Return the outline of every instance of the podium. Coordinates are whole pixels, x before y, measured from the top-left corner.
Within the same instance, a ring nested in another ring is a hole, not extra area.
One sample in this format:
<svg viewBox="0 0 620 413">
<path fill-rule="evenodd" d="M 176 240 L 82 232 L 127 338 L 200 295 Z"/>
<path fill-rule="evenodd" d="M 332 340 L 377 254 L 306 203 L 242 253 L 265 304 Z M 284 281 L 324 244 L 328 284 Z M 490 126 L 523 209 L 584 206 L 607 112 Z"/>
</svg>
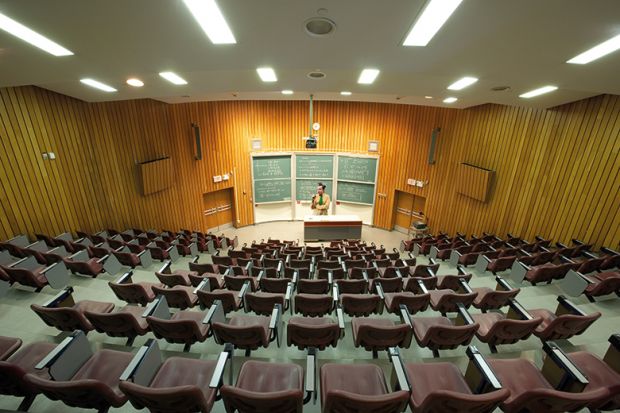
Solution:
<svg viewBox="0 0 620 413">
<path fill-rule="evenodd" d="M 361 239 L 362 225 L 362 220 L 356 215 L 309 215 L 304 218 L 304 241 L 326 241 L 346 239 Z"/>
</svg>

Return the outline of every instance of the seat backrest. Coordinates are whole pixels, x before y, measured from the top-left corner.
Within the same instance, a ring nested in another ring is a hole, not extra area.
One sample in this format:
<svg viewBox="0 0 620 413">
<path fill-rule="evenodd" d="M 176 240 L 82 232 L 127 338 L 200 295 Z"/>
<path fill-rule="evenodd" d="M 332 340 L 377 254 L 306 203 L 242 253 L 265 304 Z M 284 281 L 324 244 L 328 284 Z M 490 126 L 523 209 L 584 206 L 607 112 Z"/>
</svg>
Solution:
<svg viewBox="0 0 620 413">
<path fill-rule="evenodd" d="M 540 339 L 548 340 L 567 339 L 575 335 L 578 335 L 582 333 L 595 321 L 602 315 L 599 311 L 585 316 L 570 314 L 563 314 L 558 316 L 547 325 L 543 332 L 539 333 Z"/>
<path fill-rule="evenodd" d="M 30 286 L 35 288 L 39 288 L 48 284 L 46 279 L 44 277 L 41 281 L 31 270 L 20 268 L 8 267 L 4 267 L 5 271 L 9 276 L 12 280 L 26 286 Z"/>
<path fill-rule="evenodd" d="M 248 306 L 247 310 L 252 311 L 257 314 L 270 316 L 273 310 L 275 304 L 281 304 L 284 308 L 284 294 L 270 293 L 254 293 L 250 292 L 245 295 L 245 299 Z"/>
<path fill-rule="evenodd" d="M 250 285 L 251 291 L 255 291 L 255 287 L 254 278 L 247 276 L 236 276 L 226 275 L 224 277 L 226 288 L 230 290 L 236 291 L 240 291 L 243 286 L 245 282 L 250 281 Z"/>
<path fill-rule="evenodd" d="M 198 263 L 190 262 L 189 265 L 189 269 L 190 271 L 194 271 L 201 275 L 205 273 L 216 273 L 216 269 L 214 268 L 213 264 L 207 263 Z"/>
<path fill-rule="evenodd" d="M 256 350 L 260 347 L 267 347 L 269 343 L 269 337 L 266 336 L 262 327 L 257 325 L 253 326 L 245 326 L 231 325 L 219 322 L 215 322 L 211 325 L 213 330 L 220 343 L 232 343 L 236 347 L 242 349 Z"/>
<path fill-rule="evenodd" d="M 556 413 L 579 410 L 595 400 L 597 400 L 604 396 L 606 389 L 600 388 L 594 391 L 587 391 L 574 393 L 549 389 L 538 388 L 529 390 L 520 395 L 519 400 L 519 411 Z"/>
<path fill-rule="evenodd" d="M 184 309 L 193 307 L 194 303 L 192 298 L 189 293 L 186 289 L 182 289 L 172 288 L 170 289 L 153 286 L 153 292 L 157 295 L 161 294 L 165 296 L 167 302 L 169 307 L 178 308 L 182 310 Z"/>
<path fill-rule="evenodd" d="M 409 392 L 402 390 L 382 395 L 370 396 L 352 393 L 341 390 L 329 390 L 324 397 L 325 402 L 323 408 L 323 412 L 336 412 L 349 413 L 362 412 L 385 413 L 395 413 L 404 411 L 406 407 L 409 397 Z"/>
<path fill-rule="evenodd" d="M 92 330 L 93 328 L 89 321 L 85 318 L 83 314 L 71 307 L 66 307 L 48 308 L 35 304 L 31 304 L 31 309 L 49 326 L 54 327 L 62 331 L 71 332 L 75 330 L 81 330 L 85 332 Z"/>
<path fill-rule="evenodd" d="M 284 278 L 269 278 L 265 277 L 260 279 L 260 285 L 261 291 L 269 292 L 274 293 L 285 293 L 287 289 L 289 282 L 292 282 L 292 279 Z"/>
<path fill-rule="evenodd" d="M 259 393 L 250 391 L 227 385 L 224 385 L 220 390 L 226 411 L 251 412 L 261 413 L 278 412 L 302 413 L 303 409 L 303 392 L 299 389 L 291 389 L 274 392 L 264 393 Z"/>
<path fill-rule="evenodd" d="M 214 264 L 219 265 L 228 266 L 235 265 L 235 263 L 231 257 L 225 256 L 219 256 L 213 255 L 212 258 Z"/>
<path fill-rule="evenodd" d="M 163 319 L 149 315 L 146 319 L 149 326 L 152 331 L 157 338 L 165 338 L 167 341 L 177 343 L 186 343 L 191 344 L 203 338 L 197 321 L 190 319 Z"/>
<path fill-rule="evenodd" d="M 154 272 L 156 276 L 161 283 L 170 287 L 173 287 L 177 285 L 185 286 L 189 285 L 186 278 L 179 274 L 172 273 L 168 274 L 158 272 Z"/>
<path fill-rule="evenodd" d="M 421 338 L 420 343 L 422 345 L 434 349 L 450 349 L 462 345 L 468 345 L 475 333 L 479 329 L 479 324 L 475 323 L 473 324 L 459 326 L 435 325 L 431 326 L 427 331 L 424 337 Z"/>
<path fill-rule="evenodd" d="M 419 411 L 426 412 L 457 412 L 480 413 L 485 413 L 494 411 L 500 403 L 510 396 L 510 390 L 503 388 L 501 389 L 487 393 L 475 394 L 470 394 L 440 389 L 436 389 L 428 394 L 419 407 Z"/>
<path fill-rule="evenodd" d="M 31 374 L 26 374 L 25 379 L 37 388 L 49 398 L 53 400 L 60 400 L 68 406 L 103 410 L 110 406 L 112 401 L 120 398 L 115 393 L 105 382 L 93 379 L 83 380 L 57 381 L 44 379 Z"/>
<path fill-rule="evenodd" d="M 146 287 L 138 283 L 132 283 L 120 284 L 112 282 L 107 283 L 118 298 L 130 304 L 139 304 L 145 306 L 154 299 L 155 295 L 148 292 Z"/>
<path fill-rule="evenodd" d="M 376 293 L 376 286 L 379 282 L 382 287 L 384 292 L 398 292 L 402 291 L 403 287 L 403 281 L 399 278 L 380 278 L 373 280 L 373 289 L 372 293 Z"/>
<path fill-rule="evenodd" d="M 313 294 L 297 293 L 294 298 L 294 309 L 296 313 L 300 313 L 306 316 L 314 317 L 317 316 L 322 316 L 332 311 L 333 303 L 333 299 L 330 295 L 322 294 Z"/>
<path fill-rule="evenodd" d="M 96 331 L 100 333 L 105 333 L 113 337 L 124 337 L 139 330 L 140 328 L 135 317 L 131 314 L 126 312 L 104 313 L 97 313 L 86 311 L 85 310 L 84 315 L 89 321 Z"/>
<path fill-rule="evenodd" d="M 391 326 L 378 326 L 362 324 L 359 327 L 356 344 L 363 346 L 367 351 L 385 350 L 389 347 L 394 347 L 409 348 L 412 336 L 412 329 L 406 324 L 398 324 Z"/>
<path fill-rule="evenodd" d="M 610 276 L 595 284 L 593 284 L 591 288 L 585 289 L 589 294 L 597 296 L 611 294 L 611 293 L 620 292 L 620 273 L 615 271 L 616 276 Z"/>
<path fill-rule="evenodd" d="M 411 275 L 411 276 L 416 277 L 429 277 L 430 275 L 428 271 L 429 270 L 436 274 L 439 268 L 439 264 L 435 264 L 433 265 L 417 265 L 413 271 Z"/>
<path fill-rule="evenodd" d="M 518 295 L 521 289 L 513 289 L 508 291 L 502 290 L 485 292 L 479 304 L 475 304 L 476 307 L 482 310 L 494 309 L 498 309 L 504 306 L 508 305 L 508 300 Z"/>
<path fill-rule="evenodd" d="M 228 290 L 220 289 L 209 291 L 197 290 L 196 294 L 197 294 L 200 304 L 208 308 L 213 305 L 216 300 L 220 300 L 222 303 L 222 308 L 225 313 L 238 310 L 238 302 L 236 299 L 237 292 Z"/>
<path fill-rule="evenodd" d="M 297 289 L 298 293 L 315 294 L 325 294 L 329 293 L 329 284 L 327 279 L 316 280 L 300 279 L 297 284 Z"/>
<path fill-rule="evenodd" d="M 118 387 L 128 396 L 130 402 L 135 408 L 140 410 L 147 407 L 151 412 L 168 413 L 204 411 L 209 411 L 211 406 L 209 406 L 201 390 L 195 385 L 188 385 L 160 388 L 152 388 L 143 386 L 127 381 L 122 381 Z"/>
<path fill-rule="evenodd" d="M 527 339 L 530 335 L 542 321 L 542 318 L 538 317 L 530 320 L 522 320 L 506 319 L 498 321 L 492 326 L 487 335 L 487 341 L 491 344 L 511 344 L 521 340 Z"/>
<path fill-rule="evenodd" d="M 6 361 L 0 361 L 0 394 L 22 397 L 38 393 L 35 387 L 24 380 L 24 377 L 29 371 L 46 378 L 50 377 L 47 370 L 34 370 L 34 366 L 39 362 L 51 351 L 58 345 L 56 343 L 38 342 L 23 346 L 15 355 L 15 357 L 10 358 Z"/>
<path fill-rule="evenodd" d="M 476 292 L 464 294 L 457 293 L 453 292 L 448 292 L 450 293 L 445 294 L 440 297 L 435 309 L 443 313 L 452 312 L 457 312 L 458 308 L 457 304 L 461 303 L 467 308 L 471 305 L 477 296 Z"/>
<path fill-rule="evenodd" d="M 341 294 L 340 299 L 342 306 L 344 312 L 351 316 L 367 316 L 374 313 L 379 313 L 380 309 L 380 299 L 378 295 L 372 294 Z"/>
<path fill-rule="evenodd" d="M 365 280 L 361 279 L 336 279 L 335 282 L 338 286 L 339 290 L 339 293 L 344 294 L 364 294 L 368 292 L 368 284 Z"/>
</svg>

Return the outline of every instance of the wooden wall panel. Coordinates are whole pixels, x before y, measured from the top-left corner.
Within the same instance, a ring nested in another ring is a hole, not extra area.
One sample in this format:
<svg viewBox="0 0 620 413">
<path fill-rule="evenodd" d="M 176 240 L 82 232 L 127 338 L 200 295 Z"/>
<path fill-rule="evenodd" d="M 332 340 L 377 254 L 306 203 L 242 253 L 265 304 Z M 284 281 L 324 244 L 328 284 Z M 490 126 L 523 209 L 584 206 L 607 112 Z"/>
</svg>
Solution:
<svg viewBox="0 0 620 413">
<path fill-rule="evenodd" d="M 301 138 L 308 135 L 308 101 L 256 101 L 200 102 L 172 105 L 150 100 L 87 103 L 34 87 L 0 89 L 0 238 L 5 239 L 19 233 L 58 233 L 71 229 L 97 230 L 106 227 L 206 228 L 203 194 L 232 187 L 237 226 L 253 224 L 250 161 L 250 139 L 261 137 L 264 151 L 307 151 Z M 379 140 L 380 159 L 377 192 L 374 225 L 388 229 L 393 224 L 397 189 L 425 200 L 425 211 L 433 230 L 470 232 L 491 231 L 502 235 L 508 231 L 530 238 L 537 233 L 564 242 L 573 237 L 617 248 L 620 241 L 620 158 L 620 96 L 604 95 L 544 111 L 488 104 L 464 110 L 391 104 L 315 101 L 314 120 L 321 123 L 318 151 L 366 153 L 369 140 Z M 490 197 L 484 204 L 455 193 L 455 186 L 460 162 L 467 162 L 497 171 Z M 173 187 L 146 197 L 140 195 L 136 162 L 170 155 L 174 173 Z M 191 122 L 200 125 L 204 157 L 201 161 L 194 160 Z M 440 126 L 435 166 L 427 163 L 431 130 Z M 407 186 L 407 177 L 427 182 L 423 188 Z M 231 174 L 231 180 L 214 184 L 213 175 Z M 41 152 L 56 152 L 57 160 L 43 161 Z"/>
</svg>

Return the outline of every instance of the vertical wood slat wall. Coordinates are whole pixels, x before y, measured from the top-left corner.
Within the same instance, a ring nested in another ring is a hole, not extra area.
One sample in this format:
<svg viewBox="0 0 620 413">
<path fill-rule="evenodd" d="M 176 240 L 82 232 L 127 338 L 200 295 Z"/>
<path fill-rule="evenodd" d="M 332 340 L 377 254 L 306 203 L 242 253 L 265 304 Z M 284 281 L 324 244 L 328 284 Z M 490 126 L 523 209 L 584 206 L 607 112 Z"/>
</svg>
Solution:
<svg viewBox="0 0 620 413">
<path fill-rule="evenodd" d="M 22 233 L 56 233 L 79 229 L 94 231 L 106 227 L 207 228 L 203 211 L 205 193 L 232 187 L 238 226 L 253 224 L 250 161 L 250 139 L 262 138 L 264 151 L 305 151 L 302 137 L 308 134 L 308 102 L 299 101 L 263 101 L 201 102 L 171 105 L 151 100 L 88 103 L 34 87 L 0 88 L 0 240 Z M 380 165 L 376 193 L 386 195 L 375 200 L 375 226 L 391 229 L 395 219 L 396 189 L 426 198 L 425 211 L 434 230 L 470 232 L 491 231 L 502 235 L 508 231 L 529 238 L 536 234 L 567 242 L 574 236 L 596 244 L 617 248 L 620 240 L 620 96 L 604 95 L 548 110 L 538 110 L 489 104 L 464 110 L 389 104 L 349 102 L 315 102 L 315 121 L 320 121 L 319 151 L 366 153 L 369 140 L 379 140 Z M 462 161 L 497 171 L 487 204 L 456 194 L 458 166 Z M 145 197 L 140 195 L 137 162 L 169 155 L 175 167 L 172 188 Z M 201 125 L 203 161 L 194 161 L 192 121 Z M 427 165 L 431 129 L 440 126 L 435 165 Z M 407 177 L 429 182 L 422 188 L 406 185 Z M 231 174 L 231 180 L 214 184 L 213 175 Z M 55 152 L 57 160 L 42 160 L 42 152 Z"/>
</svg>

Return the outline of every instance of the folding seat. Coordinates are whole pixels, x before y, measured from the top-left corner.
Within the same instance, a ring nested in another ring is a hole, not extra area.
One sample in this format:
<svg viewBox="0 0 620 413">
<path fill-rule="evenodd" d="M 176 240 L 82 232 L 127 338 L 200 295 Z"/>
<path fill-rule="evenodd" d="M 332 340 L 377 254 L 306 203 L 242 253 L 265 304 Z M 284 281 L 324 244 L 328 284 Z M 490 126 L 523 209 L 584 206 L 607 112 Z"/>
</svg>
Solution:
<svg viewBox="0 0 620 413">
<path fill-rule="evenodd" d="M 218 268 L 223 267 L 225 272 L 228 267 L 237 265 L 236 259 L 232 258 L 233 257 L 225 256 L 213 255 L 212 258 L 213 264 L 218 266 Z M 220 273 L 224 272 L 220 268 Z"/>
<path fill-rule="evenodd" d="M 61 331 L 68 331 L 81 330 L 85 332 L 93 330 L 94 328 L 84 315 L 84 311 L 90 311 L 103 313 L 110 312 L 115 308 L 113 303 L 84 300 L 75 303 L 72 295 L 73 291 L 73 287 L 67 287 L 41 306 L 36 304 L 31 304 L 30 308 L 50 327 L 54 327 Z"/>
<path fill-rule="evenodd" d="M 481 287 L 471 289 L 478 294 L 477 295 L 473 302 L 473 306 L 479 309 L 484 313 L 491 309 L 499 309 L 504 306 L 508 305 L 509 299 L 517 296 L 521 289 L 513 289 L 501 276 L 496 276 L 497 285 L 495 289 L 487 287 Z"/>
<path fill-rule="evenodd" d="M 16 282 L 24 286 L 28 286 L 34 288 L 36 292 L 39 292 L 47 285 L 55 289 L 63 288 L 68 284 L 70 275 L 64 263 L 60 261 L 47 266 L 39 264 L 34 257 L 29 256 L 20 260 L 4 265 L 0 265 L 0 267 L 14 284 Z"/>
<path fill-rule="evenodd" d="M 606 271 L 614 269 L 620 269 L 620 253 L 605 247 L 601 247 L 601 254 L 605 254 L 606 260 L 601 264 L 600 269 L 602 271 Z"/>
<path fill-rule="evenodd" d="M 122 248 L 126 246 L 126 242 L 121 239 L 120 236 L 116 238 L 107 238 L 106 241 L 110 248 L 114 250 L 117 250 Z"/>
<path fill-rule="evenodd" d="M 141 252 L 136 254 L 130 251 L 128 247 L 124 247 L 122 251 L 115 250 L 111 252 L 118 260 L 121 264 L 129 267 L 134 268 L 139 265 L 144 267 L 148 267 L 152 263 L 152 259 L 149 251 L 145 249 Z"/>
<path fill-rule="evenodd" d="M 211 319 L 210 324 L 215 339 L 218 344 L 230 343 L 237 348 L 245 350 L 246 357 L 250 356 L 252 350 L 256 350 L 260 347 L 268 348 L 270 342 L 276 340 L 279 348 L 282 328 L 281 323 L 282 307 L 278 304 L 274 305 L 271 317 L 264 316 L 244 315 L 234 315 L 228 320 L 223 319 L 223 311 L 216 309 L 221 305 L 216 302 L 214 313 L 221 315 Z"/>
<path fill-rule="evenodd" d="M 294 313 L 300 313 L 307 317 L 321 317 L 331 312 L 334 306 L 333 297 L 327 294 L 305 293 L 297 293 L 294 297 Z"/>
<path fill-rule="evenodd" d="M 198 297 L 194 291 L 194 287 L 190 286 L 175 285 L 174 287 L 165 288 L 156 286 L 152 287 L 153 292 L 157 295 L 164 295 L 169 306 L 173 308 L 177 308 L 181 310 L 194 307 L 198 301 Z"/>
<path fill-rule="evenodd" d="M 288 283 L 295 283 L 295 278 L 274 278 L 269 275 L 264 274 L 262 277 L 259 272 L 259 286 L 261 291 L 273 293 L 285 293 L 288 287 Z"/>
<path fill-rule="evenodd" d="M 109 259 L 110 255 L 100 258 L 88 258 L 88 251 L 79 251 L 68 257 L 63 259 L 65 265 L 72 273 L 76 273 L 96 277 L 100 274 L 105 271 L 104 262 Z"/>
<path fill-rule="evenodd" d="M 620 271 L 607 271 L 592 275 L 592 277 L 588 277 L 588 279 L 594 281 L 586 286 L 584 293 L 592 303 L 595 301 L 593 297 L 602 296 L 613 293 L 620 296 Z"/>
<path fill-rule="evenodd" d="M 134 283 L 132 280 L 133 271 L 128 271 L 120 277 L 115 282 L 108 282 L 108 284 L 117 297 L 117 298 L 130 304 L 138 304 L 144 307 L 155 299 L 155 294 L 152 289 L 156 286 L 162 286 L 161 284 L 144 282 Z"/>
<path fill-rule="evenodd" d="M 453 321 L 446 317 L 416 317 L 411 321 L 414 331 L 414 336 L 419 346 L 431 349 L 434 357 L 439 357 L 439 349 L 453 349 L 463 345 L 468 345 L 473 337 L 479 326 L 471 317 L 464 306 L 458 302 L 458 317 Z"/>
<path fill-rule="evenodd" d="M 465 267 L 470 265 L 474 265 L 477 261 L 479 256 L 487 251 L 491 251 L 491 247 L 484 243 L 480 243 L 473 246 L 473 247 L 469 252 L 461 253 L 456 250 L 453 251 L 450 257 L 450 264 L 455 266 L 459 264 Z"/>
<path fill-rule="evenodd" d="M 162 247 L 149 241 L 149 244 L 146 245 L 146 247 L 150 252 L 152 258 L 156 260 L 163 261 L 172 259 L 172 255 L 174 255 L 174 251 L 175 247 L 173 246 Z M 178 259 L 178 252 L 176 256 Z"/>
<path fill-rule="evenodd" d="M 84 315 L 97 332 L 106 334 L 111 337 L 127 337 L 126 345 L 131 346 L 137 336 L 143 336 L 150 330 L 146 319 L 142 317 L 145 310 L 143 307 L 127 305 L 114 312 L 108 312 L 84 311 Z"/>
<path fill-rule="evenodd" d="M 299 279 L 297 282 L 297 292 L 305 294 L 328 294 L 330 290 L 330 285 L 328 279 L 317 279 L 313 280 L 303 279 Z"/>
<path fill-rule="evenodd" d="M 591 314 L 586 314 L 563 296 L 559 295 L 557 299 L 558 303 L 555 313 L 547 309 L 539 309 L 527 310 L 534 317 L 541 317 L 543 320 L 533 333 L 543 341 L 561 339 L 567 339 L 575 335 L 580 335 L 595 321 L 602 315 L 599 311 Z"/>
<path fill-rule="evenodd" d="M 456 275 L 451 274 L 447 275 L 437 275 L 437 289 L 451 289 L 456 291 L 462 288 L 460 281 L 462 279 L 469 283 L 472 277 L 472 273 L 467 273 L 463 267 L 459 265 L 457 269 L 458 274 Z"/>
<path fill-rule="evenodd" d="M 572 239 L 571 241 L 573 245 L 571 248 L 559 242 L 555 242 L 558 249 L 556 253 L 570 259 L 572 258 L 576 258 L 580 256 L 585 252 L 589 251 L 592 246 L 591 244 L 586 244 L 581 241 L 576 239 Z"/>
<path fill-rule="evenodd" d="M 370 280 L 375 278 L 379 276 L 379 271 L 374 267 L 353 267 L 348 269 L 348 279 L 359 279 Z"/>
<path fill-rule="evenodd" d="M 457 312 L 458 308 L 457 304 L 462 304 L 465 308 L 469 308 L 476 298 L 478 294 L 472 290 L 463 278 L 461 282 L 462 287 L 460 291 L 456 291 L 448 289 L 433 290 L 429 291 L 430 297 L 430 304 L 433 309 L 440 312 L 444 316 L 449 312 Z"/>
<path fill-rule="evenodd" d="M 410 392 L 403 390 L 390 391 L 382 369 L 374 364 L 346 364 L 326 363 L 320 368 L 321 392 L 321 404 L 323 412 L 353 413 L 362 412 L 374 412 L 397 413 L 405 410 Z"/>
<path fill-rule="evenodd" d="M 192 345 L 197 342 L 204 342 L 210 335 L 210 325 L 204 322 L 207 315 L 206 313 L 187 310 L 188 311 L 181 311 L 171 314 L 165 296 L 159 296 L 144 310 L 144 315 L 149 326 L 156 338 L 165 340 L 170 343 L 177 343 L 184 344 L 183 352 L 188 352 Z"/>
<path fill-rule="evenodd" d="M 219 384 L 222 380 L 223 368 L 219 368 L 221 361 L 204 360 L 179 357 L 173 357 L 163 360 L 156 340 L 149 339 L 134 358 L 137 364 L 132 363 L 128 369 L 123 373 L 119 387 L 136 409 L 141 410 L 145 408 L 153 412 L 167 413 L 190 412 L 210 412 L 215 402 Z"/>
<path fill-rule="evenodd" d="M 605 263 L 607 257 L 598 257 L 588 252 L 583 253 L 589 258 L 585 260 L 579 261 L 574 260 L 570 260 L 579 264 L 575 270 L 583 274 L 587 274 L 599 271 L 601 266 Z"/>
<path fill-rule="evenodd" d="M 314 273 L 314 266 L 312 265 L 312 261 L 309 259 L 290 259 L 287 265 L 291 268 L 300 269 L 307 269 L 310 271 L 310 275 Z"/>
<path fill-rule="evenodd" d="M 322 350 L 330 346 L 336 347 L 338 342 L 344 335 L 344 327 L 345 329 L 343 314 L 341 309 L 337 309 L 338 320 L 334 321 L 331 317 L 300 317 L 296 316 L 289 319 L 287 326 L 287 346 L 295 345 L 298 349 L 303 350 L 313 347 Z"/>
<path fill-rule="evenodd" d="M 401 309 L 403 305 L 410 314 L 414 314 L 420 311 L 424 311 L 427 309 L 430 302 L 430 295 L 424 284 L 420 281 L 417 282 L 421 284 L 419 287 L 421 292 L 420 294 L 415 294 L 411 291 L 393 292 L 384 292 L 381 283 L 377 283 L 375 287 L 379 296 L 384 301 L 384 306 L 389 313 L 400 313 Z"/>
<path fill-rule="evenodd" d="M 211 307 L 216 301 L 220 301 L 223 312 L 226 314 L 232 311 L 236 311 L 244 306 L 244 296 L 250 289 L 249 282 L 238 291 L 234 291 L 226 289 L 217 288 L 212 290 L 208 280 L 200 284 L 194 291 L 198 298 L 201 308 Z"/>
<path fill-rule="evenodd" d="M 224 280 L 226 288 L 233 291 L 238 291 L 247 283 L 245 282 L 249 282 L 252 293 L 259 289 L 259 281 L 256 277 L 236 275 L 224 275 Z"/>
<path fill-rule="evenodd" d="M 509 302 L 510 309 L 506 315 L 500 312 L 492 312 L 472 315 L 473 320 L 480 325 L 476 333 L 477 338 L 488 345 L 492 353 L 497 353 L 496 345 L 503 344 L 512 344 L 518 341 L 527 339 L 542 322 L 542 317 L 534 317 L 529 313 L 515 300 L 511 298 Z"/>
<path fill-rule="evenodd" d="M 322 268 L 318 269 L 317 275 L 317 279 L 327 279 L 334 280 L 345 279 L 346 274 L 343 268 Z"/>
<path fill-rule="evenodd" d="M 385 293 L 394 293 L 403 291 L 404 281 L 400 276 L 395 276 L 391 273 L 386 273 L 382 278 L 376 278 L 369 280 L 368 291 L 375 294 L 377 290 L 376 287 L 379 282 L 382 286 Z M 390 268 L 395 268 L 393 267 L 387 267 Z"/>
<path fill-rule="evenodd" d="M 431 259 L 430 262 L 432 263 L 429 265 L 417 265 L 412 272 L 410 270 L 410 277 L 430 277 L 435 276 L 438 270 L 440 265 Z"/>
<path fill-rule="evenodd" d="M 49 236 L 45 234 L 42 234 L 38 233 L 40 234 L 35 234 L 36 239 L 45 242 L 45 243 L 50 249 L 56 247 L 60 245 L 59 241 L 54 239 L 54 238 Z"/>
<path fill-rule="evenodd" d="M 495 275 L 499 272 L 502 272 L 512 268 L 513 265 L 517 258 L 517 254 L 516 249 L 506 249 L 504 250 L 497 250 L 479 255 L 476 264 L 476 270 L 482 273 L 489 271 Z"/>
<path fill-rule="evenodd" d="M 246 311 L 252 311 L 259 315 L 271 315 L 273 309 L 275 304 L 280 304 L 283 311 L 289 310 L 289 304 L 293 289 L 293 284 L 290 283 L 285 293 L 274 293 L 258 291 L 259 292 L 249 292 L 244 295 L 245 302 L 244 307 Z"/>
<path fill-rule="evenodd" d="M 430 252 L 429 257 L 435 259 L 440 259 L 443 261 L 450 259 L 452 255 L 455 251 L 461 254 L 465 254 L 471 252 L 474 246 L 464 241 L 456 244 L 448 244 L 436 245 L 432 246 Z"/>
<path fill-rule="evenodd" d="M 118 388 L 120 374 L 126 369 L 132 358 L 132 353 L 109 350 L 102 350 L 92 353 L 88 342 L 83 332 L 77 331 L 60 344 L 39 363 L 36 368 L 49 369 L 50 378 L 28 373 L 24 377 L 25 381 L 52 400 L 59 400 L 68 406 L 89 409 L 96 409 L 100 412 L 106 412 L 111 407 L 120 407 L 126 403 L 127 398 Z"/>
<path fill-rule="evenodd" d="M 337 285 L 341 294 L 364 294 L 368 293 L 368 281 L 361 279 L 336 279 L 333 284 Z"/>
<path fill-rule="evenodd" d="M 0 336 L 0 361 L 7 359 L 10 356 L 22 345 L 22 340 L 18 338 Z"/>
<path fill-rule="evenodd" d="M 562 279 L 569 271 L 575 267 L 575 263 L 554 264 L 548 263 L 534 267 L 528 267 L 523 265 L 526 271 L 523 278 L 520 279 L 516 275 L 513 266 L 513 271 L 511 275 L 512 279 L 516 282 L 520 282 L 524 279 L 531 283 L 534 287 L 537 283 L 544 282 L 550 283 L 555 279 Z"/>
<path fill-rule="evenodd" d="M 35 367 L 45 356 L 57 346 L 57 343 L 39 342 L 35 342 L 24 346 L 7 358 L 0 359 L 0 394 L 23 398 L 18 408 L 19 411 L 27 411 L 37 395 L 39 394 L 39 390 L 24 380 L 24 375 L 29 374 L 39 375 L 46 379 L 50 377 L 48 371 L 35 369 Z"/>
<path fill-rule="evenodd" d="M 501 410 L 506 413 L 529 412 L 546 412 L 551 413 L 571 411 L 576 411 L 588 406 L 595 405 L 609 398 L 609 391 L 603 387 L 593 390 L 585 390 L 588 383 L 587 379 L 583 374 L 561 351 L 554 342 L 543 343 L 543 350 L 547 353 L 541 371 L 531 361 L 522 358 L 514 359 L 489 359 L 488 363 L 503 386 L 510 391 L 510 397 L 500 404 Z"/>
<path fill-rule="evenodd" d="M 380 314 L 383 309 L 383 303 L 379 296 L 375 294 L 337 294 L 337 300 L 345 313 L 353 317 L 369 316 L 371 314 Z"/>
<path fill-rule="evenodd" d="M 466 374 L 462 374 L 460 370 L 455 364 L 446 362 L 430 363 L 404 363 L 404 370 L 411 387 L 411 396 L 409 400 L 409 405 L 413 413 L 455 412 L 484 413 L 495 411 L 496 407 L 510 396 L 509 390 L 502 387 L 500 382 L 483 357 L 475 346 L 469 346 L 466 351 L 469 361 Z"/>
<path fill-rule="evenodd" d="M 584 390 L 588 391 L 602 388 L 607 389 L 610 397 L 594 403 L 590 403 L 588 407 L 593 411 L 602 410 L 606 411 L 620 409 L 620 365 L 617 360 L 620 360 L 620 335 L 616 334 L 609 337 L 610 345 L 603 359 L 594 354 L 585 351 L 581 351 L 565 354 L 565 355 L 585 376 L 589 380 Z"/>
<path fill-rule="evenodd" d="M 374 359 L 378 357 L 378 351 L 386 350 L 390 347 L 395 347 L 408 348 L 411 342 L 412 334 L 412 325 L 405 322 L 397 323 L 387 318 L 354 317 L 351 321 L 351 325 L 353 340 L 355 347 L 363 347 L 368 351 L 372 351 Z"/>
<path fill-rule="evenodd" d="M 179 269 L 172 271 L 171 268 L 171 261 L 167 260 L 164 264 L 155 274 L 159 281 L 163 284 L 170 287 L 178 286 L 188 286 L 192 285 L 190 279 L 190 275 L 196 276 L 199 274 L 194 272 L 185 270 L 179 270 Z"/>
</svg>

